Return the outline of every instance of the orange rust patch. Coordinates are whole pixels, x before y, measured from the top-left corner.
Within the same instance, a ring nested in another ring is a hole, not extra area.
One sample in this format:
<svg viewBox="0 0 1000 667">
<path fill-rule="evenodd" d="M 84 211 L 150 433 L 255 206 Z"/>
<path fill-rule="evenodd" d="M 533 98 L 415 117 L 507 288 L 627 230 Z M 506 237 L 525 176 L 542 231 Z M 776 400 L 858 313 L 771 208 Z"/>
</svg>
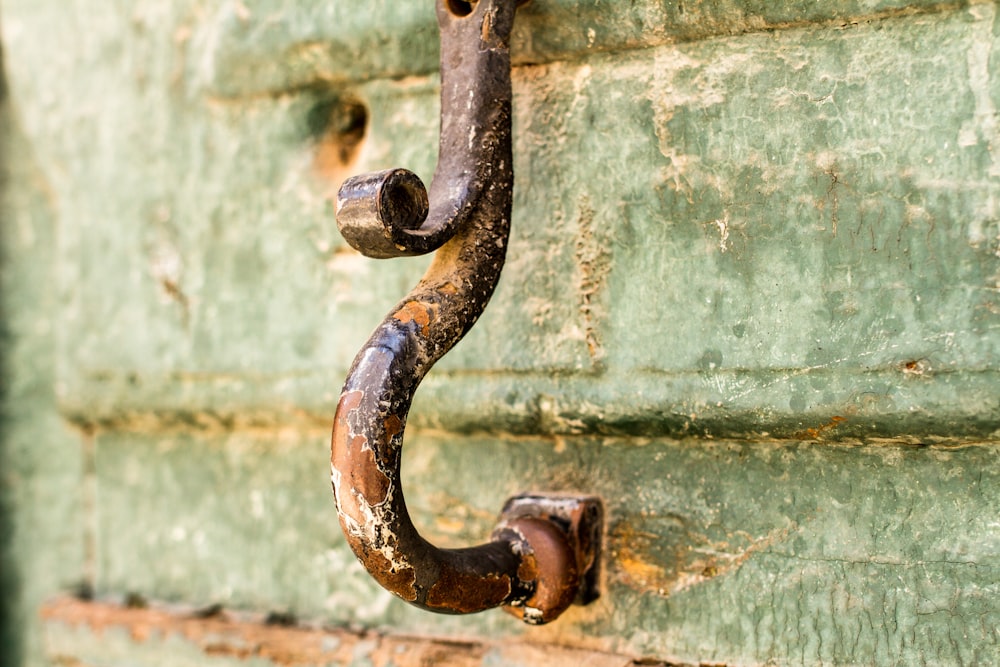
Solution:
<svg viewBox="0 0 1000 667">
<path fill-rule="evenodd" d="M 847 421 L 848 417 L 836 415 L 832 417 L 830 421 L 815 428 L 809 428 L 802 432 L 795 434 L 795 437 L 803 439 L 818 439 L 823 434 L 836 428 L 842 423 Z"/>
<path fill-rule="evenodd" d="M 327 194 L 334 198 L 343 180 L 352 174 L 351 168 L 358 155 L 365 136 L 368 114 L 363 104 L 354 100 L 344 99 L 329 108 L 326 120 L 327 126 L 321 136 L 318 137 L 314 147 L 313 168 L 321 179 L 328 185 Z"/>
<path fill-rule="evenodd" d="M 402 422 L 397 415 L 389 415 L 384 421 L 385 432 L 387 439 L 392 439 L 402 432 Z"/>
<path fill-rule="evenodd" d="M 610 545 L 613 557 L 624 583 L 639 591 L 663 594 L 675 585 L 680 575 L 680 569 L 687 559 L 686 554 L 679 551 L 663 553 L 657 548 L 663 538 L 656 533 L 643 530 L 627 521 L 622 521 L 615 526 L 610 538 Z"/>
<path fill-rule="evenodd" d="M 486 14 L 481 27 L 481 40 L 485 43 L 489 43 L 492 38 L 492 17 L 490 14 Z"/>
<path fill-rule="evenodd" d="M 411 602 L 417 599 L 417 592 L 415 586 L 416 574 L 412 567 L 401 568 L 397 571 L 393 571 L 393 564 L 378 551 L 362 551 L 354 550 L 370 574 L 386 589 L 403 599 Z M 355 540 L 351 535 L 347 537 L 353 548 Z"/>
<path fill-rule="evenodd" d="M 658 591 L 669 588 L 673 584 L 676 577 L 670 577 L 663 567 L 647 559 L 639 552 L 624 548 L 619 555 L 618 566 L 627 579 L 641 590 L 651 590 Z"/>
<path fill-rule="evenodd" d="M 924 358 L 907 361 L 899 366 L 904 374 L 911 375 L 923 375 L 927 373 L 931 370 L 930 363 Z"/>
<path fill-rule="evenodd" d="M 534 581 L 538 576 L 538 569 L 536 560 L 534 554 L 524 554 L 518 568 L 517 577 L 523 582 Z"/>
<path fill-rule="evenodd" d="M 487 578 L 471 574 L 463 573 L 443 564 L 437 583 L 428 590 L 425 602 L 428 607 L 460 613 L 473 613 L 498 606 L 505 600 L 512 590 L 510 579 L 507 575 Z"/>
<path fill-rule="evenodd" d="M 417 301 L 409 301 L 393 314 L 393 318 L 402 323 L 415 322 L 420 326 L 422 335 L 427 336 L 429 332 L 429 326 L 432 319 L 433 309 Z"/>
</svg>

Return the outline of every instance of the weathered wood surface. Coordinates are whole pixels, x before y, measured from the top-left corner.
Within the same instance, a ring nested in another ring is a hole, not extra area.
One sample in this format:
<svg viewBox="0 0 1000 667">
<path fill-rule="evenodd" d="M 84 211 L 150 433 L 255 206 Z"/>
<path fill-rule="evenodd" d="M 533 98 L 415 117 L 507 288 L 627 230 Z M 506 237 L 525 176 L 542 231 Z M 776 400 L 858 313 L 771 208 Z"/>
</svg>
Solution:
<svg viewBox="0 0 1000 667">
<path fill-rule="evenodd" d="M 987 438 L 1000 428 L 998 398 L 998 184 L 995 4 L 832 27 L 822 25 L 595 55 L 515 70 L 516 197 L 509 266 L 482 324 L 440 365 L 414 418 L 451 429 L 469 425 L 524 433 L 707 434 L 722 437 L 797 436 L 837 420 L 824 436 Z M 331 189 L 345 174 L 399 164 L 430 177 L 434 162 L 438 118 L 435 75 L 294 88 L 271 95 L 223 99 L 187 85 L 186 66 L 207 56 L 143 16 L 148 3 L 118 18 L 88 16 L 87 39 L 58 50 L 29 29 L 49 14 L 21 9 L 9 30 L 14 53 L 43 69 L 11 68 L 22 106 L 55 111 L 26 114 L 23 121 L 60 210 L 59 273 L 61 339 L 59 386 L 63 411 L 76 423 L 107 428 L 207 423 L 276 426 L 295 420 L 322 425 L 353 355 L 383 312 L 419 277 L 427 260 L 367 261 L 343 245 L 332 221 Z M 71 91 L 57 93 L 48 80 L 74 81 Z"/>
<path fill-rule="evenodd" d="M 125 661 L 155 667 L 232 667 L 249 664 L 265 667 L 427 667 L 439 665 L 454 667 L 488 667 L 494 665 L 545 665 L 549 667 L 634 667 L 636 663 L 630 658 L 592 651 L 536 645 L 521 641 L 491 642 L 452 641 L 423 637 L 382 636 L 343 629 L 284 624 L 273 617 L 202 609 L 132 607 L 59 598 L 46 604 L 41 611 L 50 640 L 49 648 L 56 663 L 87 667 L 112 667 Z M 642 663 L 654 667 L 662 663 Z"/>
<path fill-rule="evenodd" d="M 573 608 L 553 625 L 529 629 L 502 612 L 460 617 L 427 614 L 395 600 L 367 577 L 338 533 L 323 475 L 323 434 L 282 433 L 155 436 L 139 434 L 102 434 L 96 441 L 96 589 L 223 604 L 237 608 L 292 610 L 303 618 L 383 629 L 389 632 L 462 638 L 507 636 L 690 663 L 706 660 L 727 664 L 884 664 L 896 661 L 983 665 L 1000 658 L 997 642 L 1000 584 L 1000 449 L 990 444 L 959 447 L 879 445 L 857 446 L 788 442 L 718 442 L 607 438 L 504 439 L 415 432 L 409 441 L 403 476 L 412 517 L 429 540 L 448 546 L 470 545 L 488 536 L 504 499 L 521 491 L 586 492 L 603 496 L 608 509 L 603 598 L 588 608 Z"/>
<path fill-rule="evenodd" d="M 506 495 L 526 490 L 576 490 L 603 495 L 610 507 L 605 597 L 528 640 L 694 664 L 989 664 L 998 656 L 996 443 L 1000 429 L 1000 188 L 998 10 L 994 2 L 633 2 L 535 0 L 520 16 L 514 52 L 516 196 L 509 266 L 486 316 L 417 394 L 403 473 L 416 518 L 434 539 L 459 546 L 484 537 Z M 102 593 L 262 610 L 291 610 L 306 619 L 480 642 L 526 632 L 501 613 L 458 618 L 419 615 L 381 592 L 364 576 L 339 537 L 327 484 L 325 433 L 346 367 L 370 329 L 421 274 L 426 259 L 372 263 L 345 249 L 334 228 L 330 195 L 347 174 L 398 165 L 431 175 L 437 140 L 436 40 L 429 3 L 221 2 L 9 0 L 1 23 L 11 95 L 4 108 L 3 315 L 5 325 L 3 491 L 8 635 L 30 637 L 32 664 L 42 664 L 35 608 L 44 594 L 81 583 Z M 58 623 L 47 636 L 50 649 L 65 638 Z"/>
</svg>

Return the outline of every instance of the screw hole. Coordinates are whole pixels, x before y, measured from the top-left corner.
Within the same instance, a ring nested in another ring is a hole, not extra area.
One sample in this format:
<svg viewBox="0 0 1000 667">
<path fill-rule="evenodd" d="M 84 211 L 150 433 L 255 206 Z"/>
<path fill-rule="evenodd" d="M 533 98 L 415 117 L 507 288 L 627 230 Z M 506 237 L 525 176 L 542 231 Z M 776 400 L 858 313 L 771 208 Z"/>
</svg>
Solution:
<svg viewBox="0 0 1000 667">
<path fill-rule="evenodd" d="M 364 136 L 368 122 L 368 112 L 364 104 L 356 100 L 334 97 L 319 101 L 309 112 L 306 120 L 309 132 L 316 140 L 321 140 L 327 137 L 334 137 L 348 143 L 357 144 Z"/>
<path fill-rule="evenodd" d="M 318 101 L 309 112 L 306 121 L 309 133 L 313 139 L 315 148 L 314 165 L 318 172 L 331 182 L 338 185 L 357 156 L 365 139 L 369 121 L 369 113 L 365 105 L 356 99 L 339 97 L 331 97 Z"/>
<path fill-rule="evenodd" d="M 471 2 L 463 0 L 448 0 L 447 4 L 450 12 L 454 15 L 461 17 L 467 16 L 472 13 L 473 9 L 474 0 Z"/>
</svg>

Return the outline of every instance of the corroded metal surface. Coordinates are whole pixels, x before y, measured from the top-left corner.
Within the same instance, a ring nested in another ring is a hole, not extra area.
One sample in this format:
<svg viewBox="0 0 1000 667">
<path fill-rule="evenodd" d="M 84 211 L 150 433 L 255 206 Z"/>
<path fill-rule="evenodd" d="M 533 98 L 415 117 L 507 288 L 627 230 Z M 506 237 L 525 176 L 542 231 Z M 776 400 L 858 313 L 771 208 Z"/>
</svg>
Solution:
<svg viewBox="0 0 1000 667">
<path fill-rule="evenodd" d="M 490 543 L 465 550 L 438 549 L 419 536 L 408 515 L 400 483 L 400 462 L 403 433 L 413 394 L 426 373 L 474 324 L 494 291 L 505 259 L 512 201 L 511 97 L 509 41 L 516 5 L 515 0 L 483 0 L 474 4 L 438 0 L 438 17 L 441 30 L 442 112 L 439 162 L 428 196 L 416 175 L 398 168 L 346 180 L 338 196 L 338 223 L 347 241 L 365 254 L 379 258 L 426 253 L 440 247 L 424 279 L 386 316 L 356 358 L 342 392 L 335 419 L 331 456 L 332 477 L 341 525 L 354 552 L 378 582 L 399 597 L 427 610 L 449 613 L 471 613 L 503 605 L 521 609 L 524 621 L 537 624 L 552 620 L 576 598 L 581 576 L 577 544 L 569 525 L 559 525 L 540 515 L 507 521 L 496 530 Z"/>
<path fill-rule="evenodd" d="M 462 232 L 454 245 L 472 246 L 464 241 L 482 240 L 494 245 L 480 258 L 499 274 L 506 248 L 513 178 L 510 132 L 511 97 L 509 40 L 517 3 L 512 1 L 477 2 L 474 6 L 457 0 L 438 0 L 437 12 L 441 35 L 441 128 L 438 163 L 428 195 L 418 177 L 404 169 L 393 169 L 349 178 L 338 193 L 337 222 L 346 241 L 367 256 L 379 258 L 418 255 L 434 251 L 458 233 Z M 487 299 L 497 277 L 482 276 Z M 486 236 L 473 234 L 481 226 Z"/>
<path fill-rule="evenodd" d="M 522 567 L 532 567 L 537 570 L 536 583 L 532 596 L 521 605 L 506 607 L 512 614 L 531 624 L 545 623 L 555 618 L 572 604 L 588 604 L 599 596 L 598 583 L 603 523 L 603 508 L 598 498 L 524 495 L 509 499 L 504 508 L 495 535 L 499 536 L 506 530 L 512 530 L 532 545 L 534 552 L 531 558 L 522 563 Z"/>
</svg>

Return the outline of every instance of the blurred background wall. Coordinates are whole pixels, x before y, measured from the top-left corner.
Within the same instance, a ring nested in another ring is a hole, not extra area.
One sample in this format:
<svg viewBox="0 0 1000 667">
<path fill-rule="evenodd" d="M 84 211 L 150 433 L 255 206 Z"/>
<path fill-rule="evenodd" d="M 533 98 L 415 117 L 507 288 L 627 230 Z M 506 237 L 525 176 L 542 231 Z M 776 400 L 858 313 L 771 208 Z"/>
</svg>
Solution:
<svg viewBox="0 0 1000 667">
<path fill-rule="evenodd" d="M 430 540 L 457 547 L 486 538 L 504 498 L 522 491 L 579 491 L 601 495 L 608 507 L 603 597 L 543 629 L 527 629 L 500 612 L 445 618 L 411 610 L 372 584 L 340 537 L 328 481 L 327 435 L 341 384 L 355 352 L 386 311 L 421 275 L 428 258 L 372 262 L 344 246 L 334 223 L 334 193 L 346 175 L 403 165 L 430 181 L 437 152 L 438 41 L 432 2 L 239 0 L 4 0 L 0 305 L 3 337 L 0 622 L 4 665 L 436 664 L 634 664 L 984 664 L 1000 661 L 998 434 L 1000 430 L 1000 91 L 997 6 L 994 2 L 735 0 L 536 0 L 518 11 L 513 57 L 516 196 L 508 266 L 484 318 L 419 390 L 407 434 L 404 477 L 413 516 Z"/>
</svg>

